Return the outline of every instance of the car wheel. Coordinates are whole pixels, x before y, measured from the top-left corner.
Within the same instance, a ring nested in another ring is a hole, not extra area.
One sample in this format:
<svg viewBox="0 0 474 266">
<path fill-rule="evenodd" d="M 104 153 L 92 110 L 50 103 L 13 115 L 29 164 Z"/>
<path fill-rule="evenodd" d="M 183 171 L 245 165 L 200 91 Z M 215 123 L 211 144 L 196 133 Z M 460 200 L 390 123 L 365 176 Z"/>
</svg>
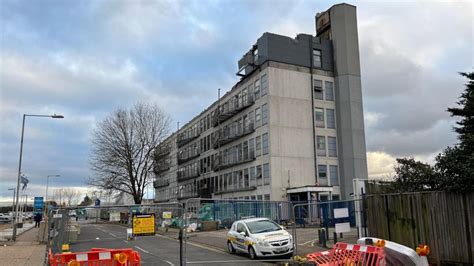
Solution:
<svg viewBox="0 0 474 266">
<path fill-rule="evenodd" d="M 227 244 L 228 252 L 232 254 L 234 254 L 236 250 L 235 249 L 230 241 L 228 241 Z"/>
<path fill-rule="evenodd" d="M 252 260 L 257 259 L 257 256 L 255 251 L 253 247 L 251 245 L 249 248 L 249 255 Z"/>
</svg>

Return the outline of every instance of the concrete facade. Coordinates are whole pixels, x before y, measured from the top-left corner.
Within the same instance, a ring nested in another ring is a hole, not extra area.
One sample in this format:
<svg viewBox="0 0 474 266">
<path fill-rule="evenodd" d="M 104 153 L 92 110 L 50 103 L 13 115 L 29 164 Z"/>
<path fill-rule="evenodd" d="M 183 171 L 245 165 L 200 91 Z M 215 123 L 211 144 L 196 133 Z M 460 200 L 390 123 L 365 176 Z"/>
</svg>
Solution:
<svg viewBox="0 0 474 266">
<path fill-rule="evenodd" d="M 217 101 L 173 134 L 157 148 L 155 155 L 155 200 L 159 202 L 181 200 L 193 197 L 268 200 L 289 200 L 296 201 L 342 199 L 348 198 L 352 190 L 353 178 L 366 179 L 367 173 L 356 16 L 355 6 L 343 4 L 331 7 L 328 11 L 316 15 L 316 21 L 324 22 L 323 27 L 317 25 L 317 35 L 300 34 L 295 38 L 268 33 L 264 33 L 238 63 L 240 81 Z"/>
</svg>

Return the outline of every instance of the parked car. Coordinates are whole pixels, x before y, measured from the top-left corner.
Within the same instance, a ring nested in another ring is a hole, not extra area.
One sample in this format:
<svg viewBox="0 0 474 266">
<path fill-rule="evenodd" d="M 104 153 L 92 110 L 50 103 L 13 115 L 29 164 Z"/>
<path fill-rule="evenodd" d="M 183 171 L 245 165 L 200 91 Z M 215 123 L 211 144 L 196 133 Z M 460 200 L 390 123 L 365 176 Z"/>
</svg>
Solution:
<svg viewBox="0 0 474 266">
<path fill-rule="evenodd" d="M 271 220 L 266 218 L 252 218 L 248 219 L 239 220 L 233 223 L 227 235 L 227 245 L 229 253 L 242 252 L 249 254 L 251 259 L 255 259 L 259 257 L 284 256 L 290 257 L 293 256 L 293 238 L 283 227 Z"/>
<path fill-rule="evenodd" d="M 4 215 L 0 215 L 0 223 L 10 223 L 12 220 L 13 219 L 9 216 Z"/>
</svg>

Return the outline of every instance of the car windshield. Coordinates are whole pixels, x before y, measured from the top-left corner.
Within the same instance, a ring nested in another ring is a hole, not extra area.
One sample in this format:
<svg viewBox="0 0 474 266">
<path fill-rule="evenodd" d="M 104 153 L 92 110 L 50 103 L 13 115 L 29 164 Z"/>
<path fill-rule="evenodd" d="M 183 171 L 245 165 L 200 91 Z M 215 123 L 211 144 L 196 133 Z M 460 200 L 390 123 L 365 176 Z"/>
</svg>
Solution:
<svg viewBox="0 0 474 266">
<path fill-rule="evenodd" d="M 260 220 L 258 221 L 246 222 L 248 228 L 250 232 L 255 234 L 260 233 L 282 230 L 280 226 L 274 222 L 269 220 Z"/>
</svg>

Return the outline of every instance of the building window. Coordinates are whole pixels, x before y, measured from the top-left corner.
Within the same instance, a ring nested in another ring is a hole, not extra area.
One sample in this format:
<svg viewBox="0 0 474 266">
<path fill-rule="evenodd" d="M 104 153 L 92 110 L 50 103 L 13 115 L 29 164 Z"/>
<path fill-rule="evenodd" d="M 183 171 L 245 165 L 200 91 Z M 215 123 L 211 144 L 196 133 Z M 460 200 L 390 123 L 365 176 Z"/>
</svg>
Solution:
<svg viewBox="0 0 474 266">
<path fill-rule="evenodd" d="M 252 159 L 255 157 L 255 145 L 253 137 L 251 140 L 250 138 L 248 142 L 249 148 L 249 158 Z"/>
<path fill-rule="evenodd" d="M 327 128 L 332 128 L 332 129 L 336 128 L 335 116 L 335 112 L 334 109 L 326 109 L 326 114 Z"/>
<path fill-rule="evenodd" d="M 249 175 L 249 171 L 248 169 L 244 169 L 243 173 L 244 175 L 244 187 L 247 188 L 250 186 Z"/>
<path fill-rule="evenodd" d="M 326 145 L 325 136 L 317 136 L 317 156 L 326 156 Z"/>
<path fill-rule="evenodd" d="M 328 156 L 331 157 L 337 157 L 337 144 L 336 137 L 328 137 Z"/>
<path fill-rule="evenodd" d="M 326 186 L 328 185 L 327 170 L 327 166 L 325 165 L 318 165 L 318 182 L 319 186 Z"/>
<path fill-rule="evenodd" d="M 262 143 L 263 149 L 262 147 L 263 155 L 265 155 L 269 153 L 268 140 L 268 133 L 266 133 L 262 135 Z"/>
<path fill-rule="evenodd" d="M 330 178 L 331 186 L 338 186 L 339 184 L 338 166 L 336 165 L 331 165 L 329 166 L 330 174 Z"/>
<path fill-rule="evenodd" d="M 328 101 L 334 101 L 334 93 L 333 82 L 327 81 L 325 81 L 325 100 Z"/>
<path fill-rule="evenodd" d="M 255 88 L 254 86 L 254 96 L 255 100 L 258 100 L 260 97 L 260 81 L 257 79 L 254 84 Z"/>
<path fill-rule="evenodd" d="M 269 194 L 265 194 L 264 196 L 264 200 L 267 201 L 271 200 L 270 199 L 270 195 Z"/>
<path fill-rule="evenodd" d="M 324 116 L 324 109 L 322 108 L 315 108 L 315 121 L 316 127 L 323 128 L 325 127 Z"/>
<path fill-rule="evenodd" d="M 258 64 L 258 48 L 255 48 L 253 51 L 253 56 L 255 65 L 256 64 Z"/>
<path fill-rule="evenodd" d="M 250 172 L 249 170 L 250 180 L 250 186 L 256 186 L 256 170 L 255 172 L 256 168 L 255 167 L 251 167 L 249 168 Z"/>
<path fill-rule="evenodd" d="M 321 52 L 320 50 L 314 49 L 313 50 L 313 66 L 317 68 L 321 68 L 322 67 Z"/>
<path fill-rule="evenodd" d="M 270 184 L 270 180 L 269 165 L 268 163 L 264 164 L 263 165 L 263 177 L 264 185 L 268 185 Z"/>
<path fill-rule="evenodd" d="M 258 128 L 260 126 L 261 122 L 261 110 L 260 108 L 256 108 L 255 111 L 255 127 Z"/>
<path fill-rule="evenodd" d="M 257 157 L 261 155 L 261 138 L 262 137 L 258 136 L 254 139 L 256 140 L 256 155 Z"/>
<path fill-rule="evenodd" d="M 263 104 L 261 108 L 262 118 L 262 125 L 264 125 L 268 124 L 268 106 L 267 104 Z"/>
<path fill-rule="evenodd" d="M 259 165 L 257 166 L 256 167 L 256 174 L 257 186 L 262 186 L 262 167 L 263 166 Z"/>
<path fill-rule="evenodd" d="M 320 80 L 314 79 L 313 85 L 314 89 L 314 98 L 319 100 L 323 100 L 323 92 L 322 81 Z"/>
<path fill-rule="evenodd" d="M 261 96 L 263 96 L 267 94 L 268 92 L 268 82 L 267 75 L 265 74 L 261 76 Z"/>
</svg>

